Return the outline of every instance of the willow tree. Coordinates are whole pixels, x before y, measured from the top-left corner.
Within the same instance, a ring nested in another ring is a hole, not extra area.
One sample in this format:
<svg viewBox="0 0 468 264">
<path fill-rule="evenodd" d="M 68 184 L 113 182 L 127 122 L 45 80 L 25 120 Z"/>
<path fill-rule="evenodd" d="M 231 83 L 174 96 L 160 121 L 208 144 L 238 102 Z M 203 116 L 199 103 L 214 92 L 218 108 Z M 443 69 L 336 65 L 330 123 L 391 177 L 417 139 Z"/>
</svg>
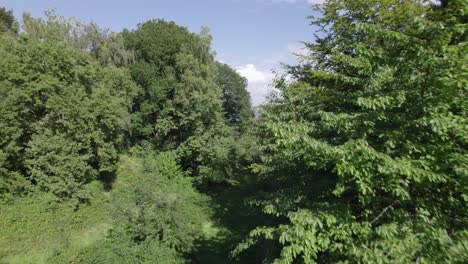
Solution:
<svg viewBox="0 0 468 264">
<path fill-rule="evenodd" d="M 268 216 L 265 225 L 253 230 L 247 240 L 238 246 L 234 253 L 238 254 L 256 244 L 257 249 L 266 246 L 264 258 L 280 263 L 352 262 L 393 263 L 420 263 L 463 262 L 467 261 L 467 180 L 468 172 L 467 137 L 467 118 L 466 18 L 467 2 L 454 0 L 442 5 L 434 5 L 429 1 L 370 0 L 360 1 L 331 0 L 318 7 L 322 15 L 312 20 L 321 29 L 316 35 L 316 42 L 308 45 L 309 54 L 304 64 L 289 68 L 294 81 L 277 80 L 279 95 L 267 104 L 263 112 L 264 162 L 256 167 L 265 183 L 263 195 L 251 202 L 260 205 Z"/>
</svg>

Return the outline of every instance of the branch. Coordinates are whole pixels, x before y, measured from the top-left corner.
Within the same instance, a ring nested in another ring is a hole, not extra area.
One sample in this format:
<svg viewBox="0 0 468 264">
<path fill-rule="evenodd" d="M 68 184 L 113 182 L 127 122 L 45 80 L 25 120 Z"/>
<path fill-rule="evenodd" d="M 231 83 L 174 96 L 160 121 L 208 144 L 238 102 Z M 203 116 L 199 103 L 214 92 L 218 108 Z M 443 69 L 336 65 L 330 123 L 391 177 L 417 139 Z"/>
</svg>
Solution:
<svg viewBox="0 0 468 264">
<path fill-rule="evenodd" d="M 393 209 L 393 206 L 399 203 L 398 199 L 397 201 L 395 201 L 391 204 L 383 209 L 383 211 L 375 218 L 370 222 L 371 225 L 383 216 L 386 212 L 388 210 L 391 208 Z"/>
</svg>

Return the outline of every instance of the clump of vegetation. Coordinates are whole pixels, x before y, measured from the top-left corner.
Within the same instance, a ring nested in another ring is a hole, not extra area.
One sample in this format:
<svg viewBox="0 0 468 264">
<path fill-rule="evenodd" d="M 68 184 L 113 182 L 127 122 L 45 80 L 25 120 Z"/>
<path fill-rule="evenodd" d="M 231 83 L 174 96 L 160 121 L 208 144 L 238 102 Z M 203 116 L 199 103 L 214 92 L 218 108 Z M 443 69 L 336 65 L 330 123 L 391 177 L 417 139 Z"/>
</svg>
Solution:
<svg viewBox="0 0 468 264">
<path fill-rule="evenodd" d="M 25 14 L 21 23 L 4 7 L 0 12 L 0 263 L 383 263 L 466 263 L 468 259 L 467 180 L 468 173 L 467 132 L 466 1 L 388 0 L 330 0 L 315 7 L 321 15 L 310 19 L 319 29 L 315 42 L 308 44 L 300 65 L 286 66 L 287 75 L 275 79 L 276 92 L 254 115 L 245 79 L 227 65 L 215 62 L 208 28 L 196 34 L 172 22 L 153 19 L 139 24 L 136 29 L 114 32 L 49 12 L 44 19 Z"/>
<path fill-rule="evenodd" d="M 184 257 L 193 250 L 195 240 L 204 237 L 203 225 L 210 221 L 209 199 L 195 190 L 190 178 L 185 176 L 172 154 L 162 153 L 146 152 L 138 155 L 140 158 L 123 157 L 119 175 L 111 195 L 111 208 L 112 226 L 106 238 L 102 240 L 81 252 L 81 260 L 88 263 L 113 263 L 122 261 L 126 262 L 151 263 L 157 260 L 163 263 L 184 263 Z"/>
<path fill-rule="evenodd" d="M 58 255 L 84 248 L 104 238 L 111 225 L 111 220 L 109 198 L 97 181 L 87 186 L 92 203 L 80 205 L 79 211 L 75 209 L 75 203 L 71 200 L 58 202 L 56 197 L 53 193 L 34 192 L 6 204 L 1 204 L 0 209 L 1 218 L 0 223 L 0 263 L 64 263 L 50 261 Z"/>
<path fill-rule="evenodd" d="M 466 94 L 467 90 L 466 41 L 466 1 L 450 1 L 446 7 L 430 5 L 425 1 L 329 1 L 318 8 L 324 16 L 313 18 L 313 23 L 323 30 L 315 43 L 308 44 L 309 54 L 302 65 L 289 67 L 289 73 L 294 77 L 292 83 L 283 78 L 277 80 L 278 95 L 265 105 L 262 114 L 261 126 L 264 154 L 263 161 L 256 166 L 265 185 L 262 195 L 254 198 L 251 203 L 259 206 L 267 215 L 263 225 L 251 231 L 249 237 L 236 248 L 235 255 L 251 247 L 264 252 L 264 261 L 279 263 L 353 262 L 360 263 L 461 263 L 467 260 L 467 210 Z"/>
</svg>

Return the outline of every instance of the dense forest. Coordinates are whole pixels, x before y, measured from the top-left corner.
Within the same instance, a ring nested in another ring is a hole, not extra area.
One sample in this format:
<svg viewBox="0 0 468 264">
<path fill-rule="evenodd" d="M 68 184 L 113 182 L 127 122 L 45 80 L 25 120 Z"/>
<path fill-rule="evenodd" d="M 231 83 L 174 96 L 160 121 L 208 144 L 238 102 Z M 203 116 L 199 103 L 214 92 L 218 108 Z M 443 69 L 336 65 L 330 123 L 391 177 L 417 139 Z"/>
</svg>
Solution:
<svg viewBox="0 0 468 264">
<path fill-rule="evenodd" d="M 314 42 L 306 44 L 307 54 L 302 54 L 298 65 L 286 65 L 273 81 L 274 89 L 264 105 L 252 107 L 246 79 L 228 65 L 216 61 L 209 28 L 194 33 L 176 23 L 158 19 L 142 22 L 133 29 L 115 32 L 49 11 L 40 19 L 26 13 L 19 20 L 8 7 L 0 7 L 0 263 L 411 263 L 468 263 L 468 66 L 467 38 L 468 0 L 426 1 L 422 0 L 329 0 L 314 7 L 317 15 L 309 18 L 316 29 Z"/>
</svg>

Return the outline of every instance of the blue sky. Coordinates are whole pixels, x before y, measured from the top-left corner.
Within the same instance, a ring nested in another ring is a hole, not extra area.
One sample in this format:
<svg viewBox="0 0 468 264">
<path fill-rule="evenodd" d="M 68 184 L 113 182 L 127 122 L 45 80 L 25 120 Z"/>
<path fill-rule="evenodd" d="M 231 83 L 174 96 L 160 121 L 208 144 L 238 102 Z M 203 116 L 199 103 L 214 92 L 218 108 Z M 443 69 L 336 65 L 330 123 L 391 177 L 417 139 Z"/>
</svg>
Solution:
<svg viewBox="0 0 468 264">
<path fill-rule="evenodd" d="M 271 70 L 278 70 L 280 62 L 295 63 L 295 57 L 292 52 L 299 53 L 303 51 L 300 41 L 312 42 L 314 29 L 309 25 L 308 16 L 313 14 L 311 5 L 321 0 L 152 0 L 134 0 L 130 1 L 114 0 L 0 0 L 0 5 L 14 10 L 16 16 L 20 19 L 22 12 L 29 12 L 34 16 L 43 16 L 45 10 L 56 8 L 58 13 L 67 17 L 74 17 L 84 21 L 94 21 L 104 28 L 109 28 L 114 31 L 120 31 L 125 28 L 134 29 L 138 23 L 155 18 L 161 18 L 175 22 L 180 25 L 188 27 L 191 31 L 199 32 L 202 26 L 208 26 L 213 36 L 213 48 L 217 54 L 217 60 L 228 64 L 249 80 L 249 91 L 252 96 L 253 103 L 257 105 L 262 102 L 269 90 L 268 85 L 273 77 Z"/>
</svg>

